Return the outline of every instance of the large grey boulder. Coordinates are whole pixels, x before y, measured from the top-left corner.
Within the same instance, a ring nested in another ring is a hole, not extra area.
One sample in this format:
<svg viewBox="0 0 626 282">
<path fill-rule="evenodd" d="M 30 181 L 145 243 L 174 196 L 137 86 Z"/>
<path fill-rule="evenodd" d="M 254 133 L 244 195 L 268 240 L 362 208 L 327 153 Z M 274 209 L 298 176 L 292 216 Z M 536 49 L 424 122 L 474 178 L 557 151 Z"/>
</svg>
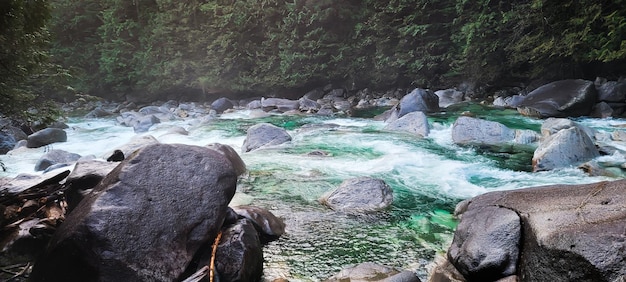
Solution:
<svg viewBox="0 0 626 282">
<path fill-rule="evenodd" d="M 343 269 L 338 273 L 327 279 L 323 282 L 363 282 L 367 281 L 378 282 L 418 282 L 422 281 L 411 271 L 400 271 L 394 268 L 370 262 L 366 262 Z"/>
<path fill-rule="evenodd" d="M 118 165 L 68 216 L 55 234 L 45 252 L 36 263 L 31 274 L 31 281 L 170 281 L 181 280 L 181 276 L 199 248 L 213 242 L 224 221 L 229 202 L 234 195 L 237 178 L 236 174 L 228 159 L 221 154 L 205 147 L 185 145 L 156 144 L 141 149 Z"/>
<path fill-rule="evenodd" d="M 507 191 L 490 192 L 473 198 L 465 202 L 466 207 L 460 209 L 462 221 L 466 221 L 466 216 L 470 211 L 493 207 L 510 210 L 516 213 L 521 220 L 521 239 L 517 272 L 519 281 L 622 281 L 626 276 L 626 243 L 624 229 L 626 225 L 626 180 L 579 185 L 554 185 Z M 507 229 L 494 231 L 492 236 L 508 237 Z"/>
<path fill-rule="evenodd" d="M 454 143 L 461 145 L 499 145 L 515 141 L 516 134 L 515 130 L 513 130 L 500 123 L 466 116 L 461 116 L 454 122 L 452 129 L 452 139 Z"/>
<path fill-rule="evenodd" d="M 427 113 L 439 111 L 439 97 L 434 93 L 430 90 L 417 88 L 411 92 L 403 97 L 400 101 L 400 103 L 398 106 L 398 117 L 401 117 L 411 112 L 418 111 Z"/>
<path fill-rule="evenodd" d="M 350 213 L 365 213 L 381 211 L 389 207 L 393 201 L 393 190 L 382 180 L 369 177 L 358 177 L 343 181 L 340 186 L 322 196 L 320 202 L 334 210 Z"/>
<path fill-rule="evenodd" d="M 32 134 L 27 137 L 27 148 L 36 148 L 58 142 L 67 142 L 67 133 L 63 129 L 55 128 L 47 128 L 38 131 Z"/>
<path fill-rule="evenodd" d="M 393 121 L 384 127 L 384 130 L 410 133 L 416 135 L 420 137 L 427 137 L 430 131 L 430 128 L 427 117 L 424 113 L 420 111 L 415 111 L 417 112 L 412 112 L 405 115 L 396 120 Z"/>
<path fill-rule="evenodd" d="M 77 161 L 81 156 L 75 153 L 71 153 L 63 150 L 51 150 L 42 156 L 37 162 L 34 169 L 36 171 L 42 171 L 53 165 L 57 164 L 66 163 L 72 163 Z"/>
<path fill-rule="evenodd" d="M 579 127 L 570 127 L 572 128 L 563 129 L 539 142 L 539 145 L 535 151 L 532 159 L 533 171 L 542 171 L 575 166 L 599 156 L 599 152 L 591 138 Z"/>
<path fill-rule="evenodd" d="M 519 104 L 518 111 L 524 115 L 543 118 L 552 117 L 571 117 L 586 116 L 590 114 L 593 106 L 596 102 L 597 96 L 597 92 L 593 82 L 580 79 L 565 80 L 557 81 L 541 86 L 524 97 L 524 101 Z"/>
<path fill-rule="evenodd" d="M 262 147 L 278 145 L 282 144 L 286 142 L 291 141 L 291 136 L 287 133 L 285 129 L 278 127 L 268 123 L 260 123 L 262 124 L 257 124 L 251 127 L 247 130 L 247 134 L 242 147 L 243 152 L 248 152 L 254 150 L 260 149 Z"/>
<path fill-rule="evenodd" d="M 512 210 L 495 206 L 487 206 L 469 210 L 464 213 L 459 224 L 456 229 L 453 241 L 447 253 L 449 261 L 470 281 L 492 281 L 515 274 L 518 260 L 521 234 L 521 224 L 519 216 Z"/>
</svg>

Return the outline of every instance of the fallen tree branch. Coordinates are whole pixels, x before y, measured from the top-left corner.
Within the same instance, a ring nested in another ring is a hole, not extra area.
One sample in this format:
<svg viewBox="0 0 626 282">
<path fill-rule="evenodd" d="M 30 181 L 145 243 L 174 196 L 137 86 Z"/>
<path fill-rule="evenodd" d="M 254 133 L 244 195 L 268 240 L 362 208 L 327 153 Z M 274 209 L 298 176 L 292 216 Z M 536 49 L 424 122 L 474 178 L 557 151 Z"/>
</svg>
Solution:
<svg viewBox="0 0 626 282">
<path fill-rule="evenodd" d="M 214 280 L 214 276 L 215 272 L 214 267 L 215 269 L 215 258 L 217 250 L 222 234 L 222 232 L 220 231 L 217 236 L 213 244 L 212 249 L 212 253 L 210 263 L 210 282 L 213 282 Z"/>
</svg>

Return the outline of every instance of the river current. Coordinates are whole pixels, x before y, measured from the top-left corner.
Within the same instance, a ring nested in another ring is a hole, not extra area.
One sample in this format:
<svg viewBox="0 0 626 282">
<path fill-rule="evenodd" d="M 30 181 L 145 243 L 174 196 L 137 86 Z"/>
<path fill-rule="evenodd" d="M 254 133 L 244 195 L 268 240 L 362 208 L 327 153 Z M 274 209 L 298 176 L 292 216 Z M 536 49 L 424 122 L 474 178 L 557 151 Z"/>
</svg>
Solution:
<svg viewBox="0 0 626 282">
<path fill-rule="evenodd" d="M 534 173 L 529 171 L 533 150 L 501 152 L 487 152 L 455 145 L 451 138 L 451 126 L 458 116 L 470 112 L 476 117 L 500 122 L 511 128 L 539 130 L 542 121 L 520 116 L 514 111 L 469 104 L 430 116 L 431 132 L 427 138 L 417 138 L 411 135 L 384 131 L 384 122 L 372 119 L 373 114 L 363 114 L 359 117 L 334 117 L 303 115 L 272 115 L 261 118 L 252 118 L 249 111 L 242 110 L 224 114 L 208 122 L 199 122 L 193 119 L 163 121 L 140 135 L 152 135 L 163 143 L 181 143 L 201 146 L 216 142 L 229 145 L 239 152 L 249 170 L 239 181 L 233 205 L 246 204 L 264 207 L 286 221 L 286 235 L 264 247 L 265 277 L 270 280 L 281 276 L 293 281 L 318 281 L 329 277 L 348 265 L 369 261 L 414 271 L 423 279 L 427 277 L 427 266 L 437 253 L 443 253 L 451 241 L 456 222 L 451 213 L 458 201 L 490 191 L 516 189 L 541 185 L 590 183 L 610 179 L 605 177 L 589 177 L 576 168 Z M 136 135 L 130 127 L 119 126 L 113 118 L 90 119 L 68 118 L 68 142 L 52 144 L 46 148 L 24 149 L 0 157 L 9 169 L 0 176 L 12 177 L 20 173 L 34 173 L 35 162 L 50 148 L 104 158 L 115 148 L 126 143 Z M 319 204 L 318 199 L 326 192 L 338 186 L 343 180 L 360 176 L 369 176 L 382 179 L 394 189 L 394 203 L 390 209 L 377 215 L 353 216 L 335 212 Z M 247 128 L 261 122 L 267 122 L 287 129 L 293 140 L 283 145 L 241 154 Z M 615 119 L 582 119 L 576 121 L 602 131 L 610 131 L 626 121 Z M 174 126 L 184 127 L 190 134 L 165 134 Z M 308 153 L 321 150 L 325 155 Z"/>
</svg>

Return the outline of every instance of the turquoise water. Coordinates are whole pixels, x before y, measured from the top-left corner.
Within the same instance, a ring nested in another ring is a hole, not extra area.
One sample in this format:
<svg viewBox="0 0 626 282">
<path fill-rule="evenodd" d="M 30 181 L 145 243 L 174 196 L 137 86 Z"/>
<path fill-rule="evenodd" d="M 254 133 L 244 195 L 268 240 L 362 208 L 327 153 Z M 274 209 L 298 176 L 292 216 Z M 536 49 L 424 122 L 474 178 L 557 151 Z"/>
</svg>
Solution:
<svg viewBox="0 0 626 282">
<path fill-rule="evenodd" d="M 490 191 L 563 183 L 569 184 L 597 182 L 608 178 L 589 177 L 574 168 L 548 172 L 533 173 L 529 170 L 533 147 L 496 152 L 454 145 L 451 140 L 451 125 L 460 114 L 502 122 L 510 128 L 539 130 L 542 121 L 519 116 L 515 111 L 495 109 L 480 105 L 466 104 L 430 116 L 431 134 L 423 140 L 407 134 L 383 132 L 384 123 L 366 118 L 299 116 L 274 115 L 262 118 L 251 118 L 248 111 L 229 113 L 206 123 L 189 120 L 170 121 L 159 124 L 146 133 L 155 137 L 161 142 L 201 145 L 217 142 L 230 145 L 240 153 L 247 128 L 262 121 L 286 128 L 294 140 L 276 147 L 240 154 L 248 167 L 248 171 L 239 181 L 234 204 L 250 204 L 266 208 L 286 221 L 286 235 L 264 248 L 266 279 L 285 277 L 292 281 L 318 281 L 329 277 L 347 265 L 370 261 L 415 271 L 424 280 L 427 275 L 426 268 L 436 253 L 445 251 L 452 237 L 456 222 L 451 214 L 458 201 Z M 358 216 L 337 213 L 319 204 L 318 199 L 346 179 L 359 176 L 370 176 L 382 179 L 394 189 L 394 203 L 389 210 L 376 215 Z M 69 120 L 68 142 L 53 144 L 51 148 L 103 157 L 114 148 L 125 143 L 135 135 L 131 128 L 117 126 L 113 119 L 86 120 L 77 118 Z M 21 172 L 31 172 L 37 159 L 44 153 L 44 148 L 23 150 L 0 158 L 10 169 L 4 176 L 13 176 Z M 581 120 L 584 124 L 607 131 L 614 129 L 610 123 L 620 123 L 620 120 Z M 174 125 L 189 130 L 189 135 L 165 134 Z M 323 156 L 307 154 L 315 151 L 325 152 Z M 359 113 L 364 117 L 369 117 L 375 114 Z"/>
</svg>

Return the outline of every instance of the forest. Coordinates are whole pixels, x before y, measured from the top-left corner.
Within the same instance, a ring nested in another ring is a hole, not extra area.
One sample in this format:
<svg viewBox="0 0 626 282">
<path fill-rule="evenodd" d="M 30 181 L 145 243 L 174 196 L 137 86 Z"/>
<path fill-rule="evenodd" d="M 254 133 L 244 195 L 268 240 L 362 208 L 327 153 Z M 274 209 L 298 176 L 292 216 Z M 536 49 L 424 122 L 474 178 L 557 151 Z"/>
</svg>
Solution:
<svg viewBox="0 0 626 282">
<path fill-rule="evenodd" d="M 348 89 L 387 89 L 395 87 L 452 88 L 464 84 L 475 90 L 475 98 L 480 98 L 500 89 L 515 87 L 522 89 L 537 80 L 546 81 L 568 78 L 593 79 L 598 76 L 616 80 L 626 73 L 626 0 L 514 0 L 393 0 L 389 1 L 359 0 L 334 1 L 330 0 L 186 0 L 3 0 L 0 8 L 0 115 L 27 120 L 55 113 L 45 101 L 69 101 L 78 95 L 87 94 L 111 100 L 123 100 L 133 96 L 149 101 L 171 97 L 201 100 L 223 93 L 275 96 L 301 95 L 305 91 L 331 83 Z"/>
</svg>

